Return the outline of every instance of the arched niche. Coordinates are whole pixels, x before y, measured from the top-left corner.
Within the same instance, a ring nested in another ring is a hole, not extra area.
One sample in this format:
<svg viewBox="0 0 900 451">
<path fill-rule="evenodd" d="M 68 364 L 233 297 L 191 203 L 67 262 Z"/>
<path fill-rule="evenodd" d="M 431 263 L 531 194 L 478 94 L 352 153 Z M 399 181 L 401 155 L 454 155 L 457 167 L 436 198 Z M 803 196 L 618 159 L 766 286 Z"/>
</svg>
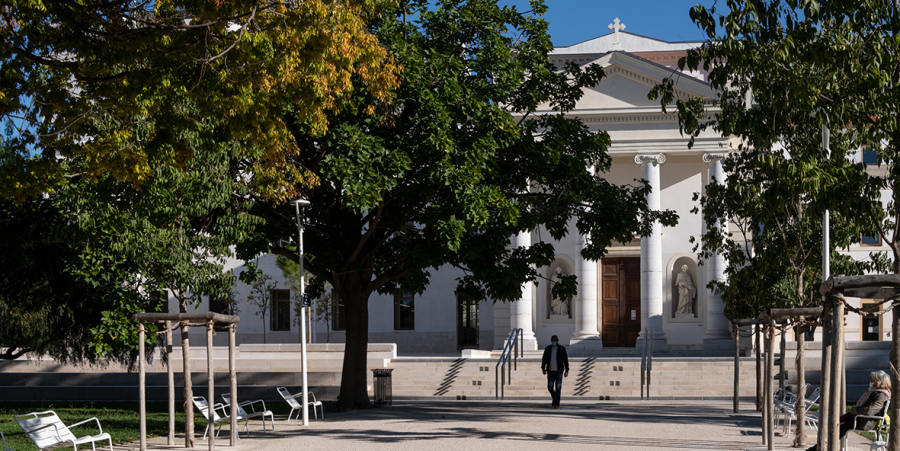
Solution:
<svg viewBox="0 0 900 451">
<path fill-rule="evenodd" d="M 545 284 L 544 295 L 543 315 L 545 319 L 551 322 L 570 322 L 573 317 L 573 308 L 574 298 L 555 303 L 551 291 L 556 278 L 556 274 L 570 275 L 574 274 L 574 269 L 572 264 L 567 259 L 557 258 L 548 268 L 546 275 L 547 279 Z"/>
<path fill-rule="evenodd" d="M 700 304 L 699 302 L 701 289 L 697 262 L 690 256 L 685 255 L 675 258 L 671 263 L 668 269 L 667 287 L 670 318 L 676 319 L 689 320 L 698 319 L 700 316 Z M 683 265 L 687 267 L 686 273 L 692 283 L 694 290 L 690 305 L 691 309 L 691 314 L 682 313 L 678 313 L 679 303 L 681 297 L 678 286 L 679 276 L 682 272 Z"/>
</svg>

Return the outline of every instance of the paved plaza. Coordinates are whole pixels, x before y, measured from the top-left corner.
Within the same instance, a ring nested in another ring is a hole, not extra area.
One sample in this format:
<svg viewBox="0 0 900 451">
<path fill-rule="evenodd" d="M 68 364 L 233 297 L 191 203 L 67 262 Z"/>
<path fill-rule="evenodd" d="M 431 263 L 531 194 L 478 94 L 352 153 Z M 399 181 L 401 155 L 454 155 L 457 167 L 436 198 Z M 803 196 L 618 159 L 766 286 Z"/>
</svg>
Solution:
<svg viewBox="0 0 900 451">
<path fill-rule="evenodd" d="M 580 449 L 605 450 L 766 450 L 761 443 L 760 418 L 751 403 L 742 403 L 742 413 L 733 414 L 731 401 L 637 401 L 563 402 L 561 410 L 553 410 L 548 402 L 395 402 L 393 406 L 369 410 L 327 414 L 326 421 L 310 419 L 310 427 L 302 428 L 299 421 L 285 422 L 283 417 L 276 419 L 276 431 L 263 432 L 258 420 L 251 423 L 251 439 L 242 434 L 238 450 L 345 450 L 364 449 L 368 451 L 437 450 L 515 450 Z M 869 441 L 851 432 L 850 450 L 869 450 Z M 164 437 L 156 437 L 149 441 L 149 449 L 184 449 L 180 446 L 168 447 Z M 791 450 L 788 438 L 776 435 L 775 450 Z M 217 441 L 217 449 L 229 449 L 226 425 Z M 196 450 L 206 449 L 207 443 L 198 438 Z M 175 443 L 184 444 L 180 436 Z"/>
</svg>

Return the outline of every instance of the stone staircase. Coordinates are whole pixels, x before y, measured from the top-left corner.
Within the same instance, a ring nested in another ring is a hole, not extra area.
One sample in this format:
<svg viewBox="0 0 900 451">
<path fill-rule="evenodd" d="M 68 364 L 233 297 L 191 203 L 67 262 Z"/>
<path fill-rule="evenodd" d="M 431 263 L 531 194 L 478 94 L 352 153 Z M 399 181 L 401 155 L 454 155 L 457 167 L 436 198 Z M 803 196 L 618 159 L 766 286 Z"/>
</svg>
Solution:
<svg viewBox="0 0 900 451">
<path fill-rule="evenodd" d="M 393 397 L 399 400 L 444 399 L 487 400 L 496 399 L 496 359 L 476 358 L 400 357 L 391 360 Z M 651 377 L 650 396 L 655 399 L 730 399 L 733 394 L 733 357 L 654 357 Z M 562 399 L 577 400 L 607 400 L 640 398 L 640 357 L 570 357 L 570 373 L 563 383 Z M 546 378 L 540 370 L 540 357 L 527 355 L 517 360 L 518 369 L 511 372 L 511 380 L 503 389 L 504 399 L 544 399 L 548 397 Z M 755 394 L 754 361 L 749 358 L 740 358 L 740 396 L 750 398 Z"/>
</svg>

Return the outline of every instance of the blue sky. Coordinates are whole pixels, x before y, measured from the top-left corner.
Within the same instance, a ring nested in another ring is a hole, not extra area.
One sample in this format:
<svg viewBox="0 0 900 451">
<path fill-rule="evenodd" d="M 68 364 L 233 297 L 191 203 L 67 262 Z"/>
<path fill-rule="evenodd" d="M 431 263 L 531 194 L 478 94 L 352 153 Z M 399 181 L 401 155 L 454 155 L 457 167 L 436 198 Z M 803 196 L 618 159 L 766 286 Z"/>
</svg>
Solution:
<svg viewBox="0 0 900 451">
<path fill-rule="evenodd" d="M 608 25 L 618 17 L 622 23 L 626 25 L 625 31 L 671 42 L 706 40 L 705 36 L 689 18 L 689 8 L 699 3 L 709 7 L 716 0 L 544 0 L 549 9 L 544 18 L 549 22 L 549 32 L 555 46 L 567 46 L 609 33 Z M 501 4 L 515 5 L 520 12 L 530 9 L 527 0 L 501 0 Z M 720 1 L 720 9 L 725 7 L 724 1 Z"/>
</svg>

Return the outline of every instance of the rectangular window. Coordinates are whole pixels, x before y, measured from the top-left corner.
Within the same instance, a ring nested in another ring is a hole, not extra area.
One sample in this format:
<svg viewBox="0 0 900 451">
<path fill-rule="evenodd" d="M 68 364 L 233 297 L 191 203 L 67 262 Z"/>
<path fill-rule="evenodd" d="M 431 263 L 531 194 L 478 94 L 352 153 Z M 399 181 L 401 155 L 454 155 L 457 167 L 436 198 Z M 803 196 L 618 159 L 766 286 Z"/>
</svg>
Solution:
<svg viewBox="0 0 900 451">
<path fill-rule="evenodd" d="M 860 241 L 860 246 L 881 246 L 882 244 L 880 235 L 876 235 L 874 236 L 861 236 Z"/>
<path fill-rule="evenodd" d="M 332 292 L 333 305 L 332 316 L 332 330 L 339 331 L 346 330 L 346 310 L 343 302 L 334 290 Z"/>
<path fill-rule="evenodd" d="M 211 295 L 209 298 L 209 312 L 218 313 L 226 313 L 228 309 L 227 303 L 220 299 L 214 298 Z"/>
<path fill-rule="evenodd" d="M 479 303 L 464 296 L 457 296 L 458 336 L 458 347 L 477 347 L 479 343 L 478 337 L 479 331 Z"/>
<path fill-rule="evenodd" d="M 864 164 L 871 165 L 878 165 L 878 157 L 876 151 L 867 147 L 863 147 L 862 152 L 862 160 Z"/>
<path fill-rule="evenodd" d="M 881 320 L 882 316 L 873 317 L 865 316 L 860 316 L 861 320 L 861 341 L 881 341 L 882 327 Z M 862 310 L 867 311 L 874 312 L 882 310 L 880 306 L 876 308 L 872 305 L 876 302 L 880 302 L 880 300 L 873 300 L 861 299 L 860 301 Z"/>
<path fill-rule="evenodd" d="M 394 304 L 394 330 L 414 330 L 414 317 L 414 305 L 415 303 L 413 294 L 397 292 L 395 295 Z"/>
<path fill-rule="evenodd" d="M 271 331 L 290 331 L 290 290 L 273 290 L 272 294 L 271 321 Z"/>
</svg>

